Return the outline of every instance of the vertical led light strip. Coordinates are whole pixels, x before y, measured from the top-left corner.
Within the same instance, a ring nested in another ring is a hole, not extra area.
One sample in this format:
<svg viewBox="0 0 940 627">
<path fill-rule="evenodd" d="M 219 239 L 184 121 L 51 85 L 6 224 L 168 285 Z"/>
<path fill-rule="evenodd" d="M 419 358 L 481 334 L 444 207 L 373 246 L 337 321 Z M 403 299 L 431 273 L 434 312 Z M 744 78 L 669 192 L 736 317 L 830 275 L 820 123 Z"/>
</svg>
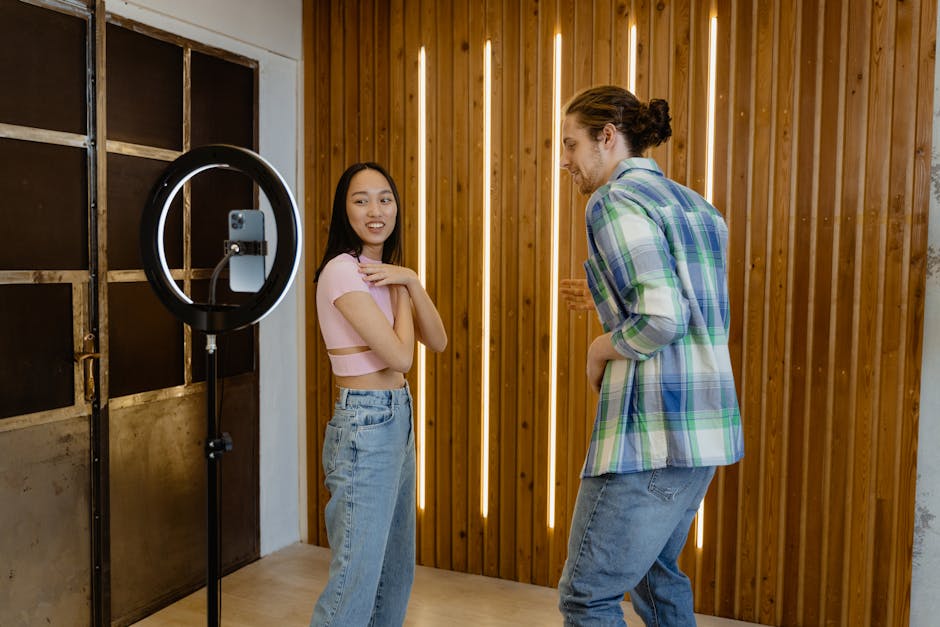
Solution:
<svg viewBox="0 0 940 627">
<path fill-rule="evenodd" d="M 492 80 L 491 41 L 487 40 L 484 45 L 483 86 L 483 185 L 482 189 L 483 207 L 483 253 L 482 338 L 481 407 L 482 417 L 481 440 L 481 512 L 484 519 L 488 517 L 489 473 L 489 426 L 490 364 L 491 233 L 491 167 L 491 132 Z"/>
<path fill-rule="evenodd" d="M 426 286 L 427 251 L 426 246 L 427 192 L 427 156 L 426 152 L 427 138 L 427 113 L 426 90 L 427 74 L 425 49 L 422 45 L 419 51 L 418 64 L 418 189 L 418 275 L 421 286 Z M 418 508 L 424 510 L 426 501 L 426 428 L 425 409 L 426 391 L 425 348 L 423 344 L 417 343 L 417 371 L 418 387 L 416 420 L 418 432 Z"/>
<path fill-rule="evenodd" d="M 550 344 L 548 457 L 549 461 L 548 480 L 548 504 L 547 513 L 549 530 L 554 528 L 557 422 L 558 300 L 559 266 L 559 218 L 560 150 L 559 137 L 561 122 L 561 62 L 562 38 L 561 33 L 556 33 L 554 41 L 552 139 L 551 147 L 552 155 L 552 186 L 551 197 L 552 219 L 552 250 L 550 294 Z"/>
<path fill-rule="evenodd" d="M 716 103 L 717 42 L 717 16 L 712 16 L 710 21 L 709 42 L 707 104 L 706 139 L 706 166 L 705 197 L 708 202 L 712 202 L 713 196 L 714 172 L 714 158 Z M 698 549 L 702 549 L 704 544 L 704 531 L 705 505 L 704 498 L 696 517 L 696 545 Z"/>
<path fill-rule="evenodd" d="M 708 94 L 706 135 L 706 169 L 705 196 L 707 201 L 712 202 L 714 178 L 714 158 L 716 103 L 716 76 L 717 54 L 717 16 L 712 16 L 710 22 L 709 38 L 708 81 Z"/>
<path fill-rule="evenodd" d="M 628 54 L 629 58 L 628 61 L 629 65 L 628 72 L 628 90 L 635 95 L 636 91 L 636 76 L 637 54 L 637 29 L 636 24 L 631 24 L 629 33 Z"/>
</svg>

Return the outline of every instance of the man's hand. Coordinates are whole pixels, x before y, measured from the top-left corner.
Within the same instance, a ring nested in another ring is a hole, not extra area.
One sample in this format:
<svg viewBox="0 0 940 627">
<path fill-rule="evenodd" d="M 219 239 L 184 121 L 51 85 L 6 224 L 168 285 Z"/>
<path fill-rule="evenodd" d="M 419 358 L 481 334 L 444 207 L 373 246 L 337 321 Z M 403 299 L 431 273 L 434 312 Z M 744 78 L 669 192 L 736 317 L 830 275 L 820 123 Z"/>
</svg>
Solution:
<svg viewBox="0 0 940 627">
<path fill-rule="evenodd" d="M 594 310 L 594 302 L 586 280 L 569 278 L 570 279 L 561 279 L 559 286 L 559 292 L 566 302 L 568 310 L 582 311 Z"/>
<path fill-rule="evenodd" d="M 602 343 L 609 345 L 611 341 L 605 336 L 600 336 L 592 342 L 589 348 L 587 357 L 586 370 L 588 381 L 595 392 L 599 393 L 605 370 L 608 362 L 608 358 L 604 353 L 604 346 Z"/>
</svg>

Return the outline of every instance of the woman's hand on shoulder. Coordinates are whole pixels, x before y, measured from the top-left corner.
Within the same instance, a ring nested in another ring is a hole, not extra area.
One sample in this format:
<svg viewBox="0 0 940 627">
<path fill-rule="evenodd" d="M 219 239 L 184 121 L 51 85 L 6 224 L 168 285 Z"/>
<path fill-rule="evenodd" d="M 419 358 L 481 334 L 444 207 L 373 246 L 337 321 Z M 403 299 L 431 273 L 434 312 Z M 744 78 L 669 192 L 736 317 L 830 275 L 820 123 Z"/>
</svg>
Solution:
<svg viewBox="0 0 940 627">
<path fill-rule="evenodd" d="M 418 282 L 417 274 L 409 268 L 392 264 L 374 263 L 359 263 L 359 270 L 365 280 L 376 286 L 397 285 L 409 286 L 409 284 Z"/>
</svg>

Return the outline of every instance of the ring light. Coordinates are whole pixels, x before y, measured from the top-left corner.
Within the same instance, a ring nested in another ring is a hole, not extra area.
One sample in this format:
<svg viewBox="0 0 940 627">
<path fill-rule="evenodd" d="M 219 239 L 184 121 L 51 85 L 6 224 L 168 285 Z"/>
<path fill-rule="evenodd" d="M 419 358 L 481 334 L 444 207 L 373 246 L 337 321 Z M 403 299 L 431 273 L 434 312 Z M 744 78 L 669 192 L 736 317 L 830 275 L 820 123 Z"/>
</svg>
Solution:
<svg viewBox="0 0 940 627">
<path fill-rule="evenodd" d="M 141 220 L 140 241 L 143 264 L 147 278 L 160 300 L 173 315 L 195 329 L 211 334 L 237 330 L 260 321 L 281 302 L 292 283 L 298 269 L 300 256 L 300 217 L 293 195 L 281 175 L 263 158 L 253 151 L 235 146 L 218 144 L 194 148 L 173 161 L 153 187 Z M 164 249 L 164 233 L 166 217 L 171 204 L 184 184 L 200 172 L 216 168 L 232 169 L 248 175 L 261 188 L 273 211 L 277 244 L 272 266 L 261 288 L 241 305 L 211 305 L 195 302 L 183 292 L 172 278 Z"/>
</svg>

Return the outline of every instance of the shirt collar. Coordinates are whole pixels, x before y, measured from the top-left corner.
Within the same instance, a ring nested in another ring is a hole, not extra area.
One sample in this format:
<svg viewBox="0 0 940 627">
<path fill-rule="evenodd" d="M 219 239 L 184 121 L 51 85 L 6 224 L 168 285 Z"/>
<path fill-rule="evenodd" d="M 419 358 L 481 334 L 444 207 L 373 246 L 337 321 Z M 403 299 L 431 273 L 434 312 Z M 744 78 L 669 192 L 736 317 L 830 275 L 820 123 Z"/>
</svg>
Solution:
<svg viewBox="0 0 940 627">
<path fill-rule="evenodd" d="M 620 161 L 610 177 L 609 182 L 613 181 L 620 178 L 626 172 L 633 169 L 643 169 L 651 171 L 662 176 L 662 171 L 654 159 L 641 157 L 629 157 Z"/>
<path fill-rule="evenodd" d="M 629 157 L 620 161 L 608 180 L 604 185 L 595 190 L 589 198 L 586 207 L 586 211 L 590 211 L 590 209 L 609 189 L 610 184 L 620 178 L 627 172 L 631 170 L 648 170 L 660 176 L 664 175 L 654 159 L 641 157 Z"/>
</svg>

